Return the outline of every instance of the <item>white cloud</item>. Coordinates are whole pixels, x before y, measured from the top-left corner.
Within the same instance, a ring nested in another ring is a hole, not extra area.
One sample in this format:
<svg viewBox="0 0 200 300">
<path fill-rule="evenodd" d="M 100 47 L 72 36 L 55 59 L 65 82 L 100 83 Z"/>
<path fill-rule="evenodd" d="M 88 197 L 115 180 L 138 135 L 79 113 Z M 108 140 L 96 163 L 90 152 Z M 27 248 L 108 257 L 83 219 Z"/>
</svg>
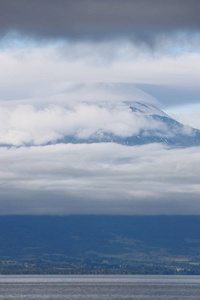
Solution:
<svg viewBox="0 0 200 300">
<path fill-rule="evenodd" d="M 110 42 L 106 42 L 99 44 L 85 42 L 77 44 L 68 44 L 65 46 L 55 46 L 27 48 L 4 50 L 0 51 L 0 63 L 1 67 L 0 82 L 0 98 L 3 100 L 15 100 L 39 97 L 44 97 L 56 94 L 63 93 L 68 86 L 68 82 L 86 82 L 90 83 L 101 82 L 110 83 L 112 82 L 154 84 L 190 87 L 199 87 L 198 79 L 200 75 L 200 68 L 196 67 L 200 64 L 200 53 L 187 52 L 169 56 L 151 55 L 145 52 L 134 49 L 133 45 L 124 41 L 124 43 Z"/>
<path fill-rule="evenodd" d="M 186 128 L 169 131 L 169 128 L 160 120 L 152 119 L 151 114 L 156 114 L 165 115 L 160 110 L 150 105 L 150 113 L 147 107 L 145 108 L 136 102 L 104 101 L 87 102 L 83 101 L 81 102 L 67 101 L 58 105 L 45 103 L 41 107 L 25 104 L 11 103 L 3 102 L 4 106 L 0 106 L 0 144 L 7 145 L 13 145 L 20 146 L 25 144 L 34 145 L 38 145 L 45 144 L 49 142 L 55 142 L 66 137 L 71 137 L 86 140 L 90 138 L 96 138 L 99 140 L 105 139 L 106 135 L 112 135 L 124 138 L 139 135 L 143 130 L 145 135 L 150 135 L 153 130 L 155 135 L 165 137 L 172 137 L 176 134 L 191 134 L 191 130 Z M 138 111 L 144 108 L 144 112 L 134 112 L 130 109 L 131 105 L 138 107 Z"/>
<path fill-rule="evenodd" d="M 48 214 L 89 213 L 156 214 L 173 214 L 180 213 L 186 214 L 191 213 L 199 214 L 200 210 L 199 195 L 200 197 L 199 178 L 200 174 L 199 167 L 200 159 L 199 148 L 175 149 L 169 149 L 157 144 L 135 147 L 127 147 L 111 143 L 109 144 L 56 145 L 40 147 L 0 149 L 0 182 L 1 186 L 0 197 L 0 209 L 2 214 L 11 213 L 44 213 Z"/>
</svg>

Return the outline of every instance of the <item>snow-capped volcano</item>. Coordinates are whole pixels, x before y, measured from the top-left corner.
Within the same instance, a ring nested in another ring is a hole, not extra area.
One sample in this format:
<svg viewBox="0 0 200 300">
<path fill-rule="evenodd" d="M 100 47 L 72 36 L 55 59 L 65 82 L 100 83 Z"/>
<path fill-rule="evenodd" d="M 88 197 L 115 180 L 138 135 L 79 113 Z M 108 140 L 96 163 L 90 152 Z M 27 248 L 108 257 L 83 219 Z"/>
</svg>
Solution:
<svg viewBox="0 0 200 300">
<path fill-rule="evenodd" d="M 97 120 L 93 120 L 94 124 L 92 124 L 90 129 L 86 128 L 82 127 L 80 131 L 75 135 L 66 136 L 62 139 L 60 139 L 56 142 L 70 143 L 88 143 L 111 142 L 127 145 L 138 145 L 150 143 L 165 143 L 165 144 L 183 147 L 200 145 L 200 130 L 186 126 L 177 121 L 166 114 L 154 105 L 147 103 L 127 101 L 114 103 L 112 102 L 104 101 L 97 105 L 98 109 L 99 115 Z M 110 119 L 107 119 L 106 111 L 110 115 Z M 94 117 L 87 115 L 88 121 Z M 101 121 L 98 127 L 97 125 L 99 117 Z"/>
</svg>

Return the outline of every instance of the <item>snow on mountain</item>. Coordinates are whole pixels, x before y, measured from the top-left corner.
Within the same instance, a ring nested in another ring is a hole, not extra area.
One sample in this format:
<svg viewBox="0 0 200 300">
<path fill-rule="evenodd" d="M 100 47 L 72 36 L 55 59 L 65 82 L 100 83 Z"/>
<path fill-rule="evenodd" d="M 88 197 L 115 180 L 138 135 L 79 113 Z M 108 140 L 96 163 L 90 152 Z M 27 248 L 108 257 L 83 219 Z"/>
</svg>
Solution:
<svg viewBox="0 0 200 300">
<path fill-rule="evenodd" d="M 105 129 L 104 122 L 102 118 L 102 127 L 101 127 L 86 138 L 74 136 L 66 136 L 57 142 L 70 143 L 88 143 L 111 142 L 132 146 L 133 145 L 139 145 L 151 143 L 164 143 L 168 145 L 182 147 L 195 146 L 200 145 L 200 130 L 186 126 L 177 121 L 166 114 L 154 105 L 147 103 L 127 101 L 120 102 L 102 102 L 99 104 L 99 108 L 108 110 L 112 114 L 119 113 L 120 112 L 122 116 L 126 111 L 131 120 L 131 129 L 129 128 L 130 124 L 130 120 L 119 118 L 118 123 L 117 121 L 118 132 L 113 130 L 112 124 Z M 126 126 L 127 131 L 119 130 Z"/>
</svg>

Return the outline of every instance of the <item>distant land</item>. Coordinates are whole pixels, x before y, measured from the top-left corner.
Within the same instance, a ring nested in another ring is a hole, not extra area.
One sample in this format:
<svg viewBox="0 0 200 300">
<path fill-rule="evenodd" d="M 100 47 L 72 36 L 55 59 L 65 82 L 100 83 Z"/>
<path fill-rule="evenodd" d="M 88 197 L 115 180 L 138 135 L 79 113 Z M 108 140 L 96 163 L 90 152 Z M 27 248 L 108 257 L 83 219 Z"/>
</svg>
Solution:
<svg viewBox="0 0 200 300">
<path fill-rule="evenodd" d="M 75 215 L 71 216 L 0 216 L 0 273 L 3 274 L 200 274 L 200 216 L 132 216 Z"/>
</svg>

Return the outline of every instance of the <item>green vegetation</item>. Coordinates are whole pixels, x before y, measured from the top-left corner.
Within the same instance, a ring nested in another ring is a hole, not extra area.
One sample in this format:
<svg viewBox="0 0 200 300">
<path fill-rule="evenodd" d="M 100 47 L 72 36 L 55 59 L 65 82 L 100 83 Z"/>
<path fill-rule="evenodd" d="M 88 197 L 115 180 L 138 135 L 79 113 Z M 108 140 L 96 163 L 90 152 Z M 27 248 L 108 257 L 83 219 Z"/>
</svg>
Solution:
<svg viewBox="0 0 200 300">
<path fill-rule="evenodd" d="M 200 274 L 200 216 L 129 216 L 71 216 L 59 217 L 37 216 L 2 216 L 0 219 L 0 273 L 3 274 Z"/>
</svg>

